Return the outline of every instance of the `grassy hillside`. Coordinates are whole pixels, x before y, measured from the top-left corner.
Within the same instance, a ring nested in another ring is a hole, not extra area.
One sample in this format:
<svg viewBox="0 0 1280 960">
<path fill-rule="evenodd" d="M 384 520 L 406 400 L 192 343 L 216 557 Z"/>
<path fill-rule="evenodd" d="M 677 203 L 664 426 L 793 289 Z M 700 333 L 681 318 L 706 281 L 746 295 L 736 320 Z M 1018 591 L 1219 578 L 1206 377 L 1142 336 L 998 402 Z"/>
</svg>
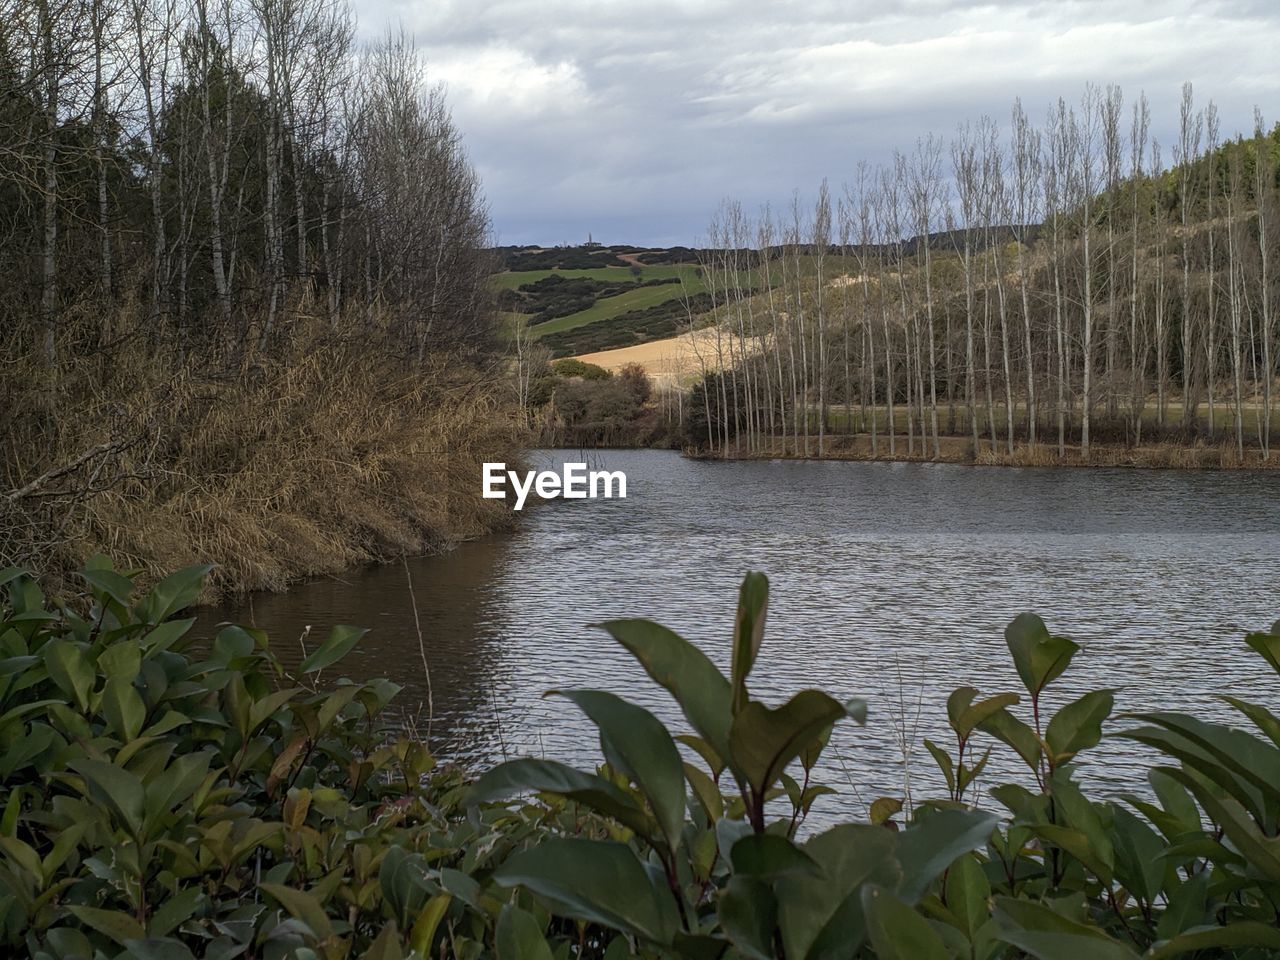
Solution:
<svg viewBox="0 0 1280 960">
<path fill-rule="evenodd" d="M 503 248 L 497 251 L 506 270 L 494 275 L 491 281 L 504 317 L 513 323 L 523 317 L 534 337 L 544 338 L 557 356 L 660 338 L 674 333 L 676 321 L 685 319 L 690 298 L 703 303 L 706 289 L 701 269 L 685 248 L 670 251 L 623 246 L 582 248 Z M 569 340 L 567 333 L 582 330 Z"/>
<path fill-rule="evenodd" d="M 598 300 L 591 308 L 536 325 L 532 332 L 539 337 L 618 317 L 626 313 L 658 306 L 672 301 L 679 302 L 705 289 L 702 279 L 694 274 L 694 268 L 684 268 L 685 276 L 682 283 L 670 283 L 657 286 L 639 287 L 617 295 Z"/>
</svg>

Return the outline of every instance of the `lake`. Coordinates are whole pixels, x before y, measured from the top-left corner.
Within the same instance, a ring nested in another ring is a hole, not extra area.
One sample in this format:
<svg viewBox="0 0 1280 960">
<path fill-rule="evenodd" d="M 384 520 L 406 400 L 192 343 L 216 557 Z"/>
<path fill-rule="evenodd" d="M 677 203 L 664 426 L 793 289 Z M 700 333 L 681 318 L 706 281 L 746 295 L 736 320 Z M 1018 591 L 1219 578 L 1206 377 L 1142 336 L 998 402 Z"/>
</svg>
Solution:
<svg viewBox="0 0 1280 960">
<path fill-rule="evenodd" d="M 398 700 L 439 756 L 473 764 L 529 753 L 592 766 L 600 758 L 592 729 L 566 701 L 542 697 L 555 688 L 592 687 L 619 692 L 682 725 L 672 701 L 592 622 L 636 615 L 660 621 L 695 642 L 726 670 L 738 585 L 745 570 L 763 570 L 771 579 L 771 602 L 764 648 L 750 683 L 753 694 L 775 703 L 805 686 L 869 700 L 868 725 L 837 729 L 821 777 L 841 792 L 818 802 L 815 820 L 865 815 L 866 805 L 881 795 L 939 795 L 941 781 L 920 739 L 948 744 L 944 701 L 955 685 L 972 684 L 987 694 L 1019 689 L 1002 630 L 1017 613 L 1030 609 L 1083 646 L 1070 671 L 1050 689 L 1051 706 L 1100 685 L 1118 688 L 1117 711 L 1161 707 L 1232 717 L 1216 695 L 1228 693 L 1276 704 L 1280 682 L 1241 639 L 1280 618 L 1280 476 L 1262 473 L 1009 468 L 896 463 L 695 461 L 666 451 L 542 451 L 531 458 L 538 467 L 579 460 L 628 474 L 628 499 L 553 501 L 525 510 L 518 530 L 466 544 L 449 553 L 300 584 L 285 594 L 261 595 L 210 615 L 263 625 L 287 662 L 302 656 L 298 638 L 310 624 L 312 648 L 336 622 L 372 628 L 342 667 L 354 677 L 389 676 L 406 687 Z M 1142 788 L 1128 741 L 1109 741 L 1081 771 L 1103 793 Z M 1027 778 L 1006 748 L 996 747 L 985 785 L 1004 775 Z M 409 580 L 423 634 L 419 643 Z"/>
</svg>

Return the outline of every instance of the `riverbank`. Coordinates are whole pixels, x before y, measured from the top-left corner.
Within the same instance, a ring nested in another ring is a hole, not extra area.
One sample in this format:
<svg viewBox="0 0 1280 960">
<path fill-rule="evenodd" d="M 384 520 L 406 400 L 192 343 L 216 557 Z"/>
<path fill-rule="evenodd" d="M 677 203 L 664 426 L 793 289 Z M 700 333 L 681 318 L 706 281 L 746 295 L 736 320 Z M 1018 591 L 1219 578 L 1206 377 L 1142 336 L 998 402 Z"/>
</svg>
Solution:
<svg viewBox="0 0 1280 960">
<path fill-rule="evenodd" d="M 702 459 L 745 460 L 813 460 L 887 462 L 929 462 L 965 465 L 1032 467 L 1123 467 L 1143 469 L 1215 470 L 1275 470 L 1280 468 L 1280 455 L 1265 460 L 1258 449 L 1246 449 L 1242 460 L 1231 443 L 1186 445 L 1168 443 L 1134 446 L 1094 443 L 1086 460 L 1077 444 L 1068 444 L 1060 455 L 1057 443 L 1019 444 L 1010 454 L 1005 447 L 993 450 L 987 440 L 975 452 L 972 437 L 940 436 L 936 456 L 931 438 L 916 437 L 912 445 L 903 434 L 896 437 L 892 450 L 888 438 L 881 434 L 873 445 L 870 434 L 826 436 L 822 455 L 817 454 L 817 435 L 811 435 L 806 453 L 803 438 L 798 443 L 788 436 L 761 439 L 754 450 L 730 450 L 722 452 L 686 451 L 687 456 Z"/>
<path fill-rule="evenodd" d="M 206 602 L 255 590 L 276 591 L 305 578 L 335 574 L 373 561 L 440 551 L 511 524 L 511 512 L 500 502 L 483 500 L 478 477 L 485 460 L 518 461 L 524 441 L 499 380 L 455 354 L 427 357 L 410 367 L 387 353 L 371 333 L 364 343 L 348 343 L 322 329 L 301 333 L 271 356 L 258 355 L 225 372 L 137 347 L 122 353 L 109 377 L 83 364 L 65 374 L 46 470 L 0 494 L 0 568 L 10 564 L 38 571 L 50 584 L 74 585 L 73 571 L 90 556 L 102 552 L 151 583 L 164 571 L 201 563 L 215 564 L 202 598 Z"/>
</svg>

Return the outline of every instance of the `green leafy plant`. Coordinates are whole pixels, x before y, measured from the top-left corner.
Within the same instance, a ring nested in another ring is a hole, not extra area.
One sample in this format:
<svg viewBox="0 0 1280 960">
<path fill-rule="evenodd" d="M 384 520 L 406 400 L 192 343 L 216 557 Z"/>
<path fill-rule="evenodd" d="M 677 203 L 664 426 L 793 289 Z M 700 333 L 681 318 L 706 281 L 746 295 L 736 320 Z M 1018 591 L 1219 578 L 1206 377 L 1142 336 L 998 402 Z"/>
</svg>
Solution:
<svg viewBox="0 0 1280 960">
<path fill-rule="evenodd" d="M 876 802 L 869 821 L 804 831 L 812 806 L 830 788 L 813 780 L 836 723 L 865 723 L 867 706 L 804 689 L 775 707 L 754 698 L 749 686 L 765 636 L 769 584 L 757 573 L 742 582 L 726 671 L 678 635 L 648 620 L 620 620 L 601 625 L 674 698 L 689 729 L 675 732 L 642 707 L 610 692 L 553 691 L 596 726 L 603 763 L 591 771 L 536 757 L 511 760 L 475 777 L 441 765 L 387 713 L 395 683 L 322 680 L 359 641 L 364 631 L 339 626 L 291 672 L 259 629 L 224 624 L 208 644 L 193 644 L 185 609 L 197 599 L 207 567 L 180 571 L 140 595 L 131 577 L 96 557 L 82 573 L 85 596 L 54 602 L 21 570 L 0 570 L 0 952 L 41 958 L 445 958 L 523 960 L 638 957 L 743 960 L 890 958 L 1265 958 L 1280 952 L 1280 719 L 1265 705 L 1225 696 L 1248 730 L 1162 710 L 1113 718 L 1114 692 L 1094 691 L 1051 710 L 1050 690 L 1082 650 L 1029 614 L 1015 619 L 1005 636 L 1023 690 L 985 695 L 963 686 L 946 703 L 954 745 L 926 744 L 947 783 L 947 794 L 907 810 L 893 797 Z M 1106 736 L 1139 743 L 1163 759 L 1147 771 L 1149 791 L 1091 799 L 1078 762 Z M 984 809 L 980 785 L 993 752 L 1006 748 L 1026 769 L 1019 782 L 993 784 L 986 792 L 1005 813 Z M 1245 642 L 1280 673 L 1279 624 Z"/>
<path fill-rule="evenodd" d="M 956 857 L 984 844 L 997 819 L 990 813 L 963 809 L 933 810 L 900 833 L 872 825 L 843 825 L 798 842 L 796 828 L 825 788 L 809 780 L 836 722 L 866 720 L 864 702 L 841 703 L 817 690 L 803 690 L 773 708 L 752 697 L 747 685 L 764 639 L 769 584 L 762 574 L 749 574 L 741 586 L 727 677 L 697 648 L 668 629 L 646 620 L 611 621 L 602 625 L 676 701 L 693 731 L 674 737 L 652 713 L 611 694 L 590 690 L 563 693 L 597 726 L 605 765 L 592 774 L 550 761 L 514 760 L 481 775 L 470 794 L 474 803 L 498 801 L 520 791 L 571 799 L 624 828 L 609 840 L 550 840 L 511 859 L 495 873 L 498 884 L 527 889 L 565 915 L 617 929 L 646 951 L 693 958 L 732 954 L 751 958 L 853 956 L 870 934 L 911 909 Z M 803 785 L 787 773 L 793 763 L 803 769 Z M 781 803 L 780 815 L 772 818 L 770 803 Z M 677 744 L 683 745 L 694 760 L 683 760 Z"/>
<path fill-rule="evenodd" d="M 398 686 L 383 679 L 359 684 L 341 679 L 321 689 L 317 679 L 355 645 L 364 631 L 338 626 L 292 675 L 275 659 L 265 632 L 230 624 L 220 629 L 207 648 L 192 647 L 183 610 L 197 599 L 207 567 L 184 569 L 137 597 L 132 579 L 96 559 L 81 573 L 88 594 L 72 604 L 50 602 L 19 569 L 0 572 L 0 776 L 0 952 L 46 958 L 314 957 L 480 955 L 503 903 L 479 893 L 469 874 L 482 875 L 510 851 L 540 836 L 556 814 L 517 817 L 496 810 L 468 820 L 460 803 L 465 787 L 459 771 L 438 769 L 424 745 L 380 722 Z"/>
</svg>

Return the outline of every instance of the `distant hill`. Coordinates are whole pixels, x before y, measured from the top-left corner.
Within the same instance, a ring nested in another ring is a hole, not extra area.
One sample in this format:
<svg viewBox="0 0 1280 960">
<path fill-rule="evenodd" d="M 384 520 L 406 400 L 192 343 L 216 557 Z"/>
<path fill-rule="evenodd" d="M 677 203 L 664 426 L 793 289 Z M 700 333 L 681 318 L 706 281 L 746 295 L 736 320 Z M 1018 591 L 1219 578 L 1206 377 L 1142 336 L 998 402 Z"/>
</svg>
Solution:
<svg viewBox="0 0 1280 960">
<path fill-rule="evenodd" d="M 494 251 L 504 269 L 493 277 L 500 310 L 527 324 L 532 334 L 550 348 L 556 357 L 667 338 L 686 326 L 691 313 L 701 313 L 710 307 L 698 258 L 705 253 L 688 247 L 651 248 L 623 245 L 587 244 L 575 247 L 502 246 Z"/>
<path fill-rule="evenodd" d="M 500 247 L 493 250 L 503 268 L 492 280 L 498 291 L 500 310 L 527 323 L 532 334 L 558 357 L 632 346 L 675 336 L 688 329 L 690 318 L 709 313 L 713 306 L 700 263 L 724 262 L 725 251 L 685 247 L 657 248 L 628 245 L 585 245 L 546 247 L 533 245 Z M 856 269 L 851 257 L 891 254 L 889 246 L 833 246 L 826 252 L 849 273 Z M 960 231 L 944 231 L 931 234 L 926 245 L 938 251 L 953 251 L 964 243 Z M 995 227 L 986 235 L 969 237 L 974 250 L 982 250 L 991 242 L 1008 243 L 1013 237 L 1012 227 Z M 771 259 L 799 254 L 807 259 L 819 251 L 812 244 L 778 248 Z M 921 236 L 903 239 L 900 254 L 913 259 L 926 246 Z M 737 250 L 744 263 L 754 265 L 761 261 L 758 250 Z M 1039 228 L 1022 231 L 1033 240 Z M 763 288 L 757 277 L 747 285 Z"/>
</svg>

